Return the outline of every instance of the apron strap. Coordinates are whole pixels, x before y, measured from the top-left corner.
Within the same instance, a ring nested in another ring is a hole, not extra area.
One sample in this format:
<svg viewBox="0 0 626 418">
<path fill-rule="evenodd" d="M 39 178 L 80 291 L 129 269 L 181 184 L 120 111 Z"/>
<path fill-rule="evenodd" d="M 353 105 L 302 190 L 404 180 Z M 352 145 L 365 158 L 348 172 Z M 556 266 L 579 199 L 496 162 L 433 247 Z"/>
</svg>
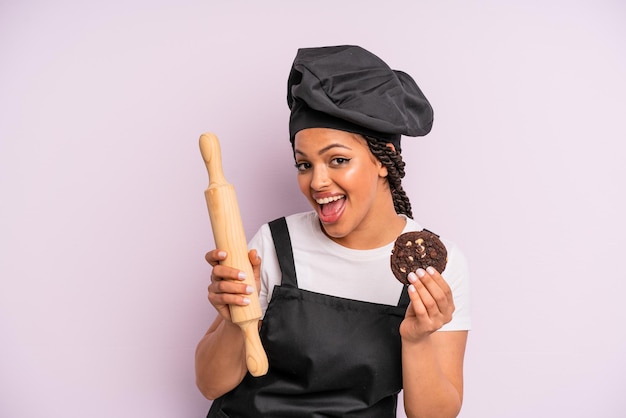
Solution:
<svg viewBox="0 0 626 418">
<path fill-rule="evenodd" d="M 272 221 L 268 224 L 270 228 L 276 251 L 279 264 L 282 274 L 282 286 L 298 288 L 298 286 L 292 249 L 290 237 L 285 217 L 281 217 Z"/>
<path fill-rule="evenodd" d="M 410 301 L 408 293 L 408 285 L 404 285 L 403 288 L 399 301 L 397 306 L 400 308 L 405 309 L 407 308 Z"/>
</svg>

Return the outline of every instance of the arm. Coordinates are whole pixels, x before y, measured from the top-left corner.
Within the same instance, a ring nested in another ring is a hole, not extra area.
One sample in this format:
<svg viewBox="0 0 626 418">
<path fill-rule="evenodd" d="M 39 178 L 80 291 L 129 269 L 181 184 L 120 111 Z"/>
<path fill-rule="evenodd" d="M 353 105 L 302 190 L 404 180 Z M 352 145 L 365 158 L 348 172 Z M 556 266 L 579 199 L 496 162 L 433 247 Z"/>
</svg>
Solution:
<svg viewBox="0 0 626 418">
<path fill-rule="evenodd" d="M 463 396 L 463 361 L 468 331 L 436 331 L 452 319 L 454 305 L 451 290 L 439 273 L 432 269 L 427 272 L 419 271 L 422 277 L 411 274 L 409 278 L 412 284 L 408 290 L 411 301 L 404 321 L 401 326 L 404 399 L 406 415 L 412 418 L 430 417 L 445 418 L 457 416 L 461 408 Z"/>
<path fill-rule="evenodd" d="M 203 395 L 209 399 L 214 399 L 235 388 L 242 380 L 247 372 L 243 334 L 238 325 L 232 323 L 228 306 L 230 304 L 247 305 L 246 295 L 252 292 L 241 281 L 238 270 L 218 264 L 226 255 L 223 251 L 214 250 L 206 254 L 206 259 L 213 267 L 211 278 L 211 283 L 208 288 L 209 294 L 208 298 L 219 314 L 205 335 L 198 344 L 195 357 L 196 383 Z M 253 249 L 249 254 L 258 286 L 258 279 L 260 259 Z"/>
</svg>

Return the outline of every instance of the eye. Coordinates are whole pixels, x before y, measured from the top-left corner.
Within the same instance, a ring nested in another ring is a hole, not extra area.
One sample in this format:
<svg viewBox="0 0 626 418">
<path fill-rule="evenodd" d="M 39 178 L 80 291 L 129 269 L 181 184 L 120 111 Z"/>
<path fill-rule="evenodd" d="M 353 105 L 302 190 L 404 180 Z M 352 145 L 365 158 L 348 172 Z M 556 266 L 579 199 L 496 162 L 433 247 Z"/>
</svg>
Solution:
<svg viewBox="0 0 626 418">
<path fill-rule="evenodd" d="M 311 167 L 311 164 L 307 162 L 296 162 L 295 166 L 298 171 L 301 172 L 305 171 Z"/>
<path fill-rule="evenodd" d="M 336 157 L 331 160 L 331 165 L 336 166 L 340 166 L 348 164 L 350 160 L 349 158 L 340 157 Z"/>
</svg>

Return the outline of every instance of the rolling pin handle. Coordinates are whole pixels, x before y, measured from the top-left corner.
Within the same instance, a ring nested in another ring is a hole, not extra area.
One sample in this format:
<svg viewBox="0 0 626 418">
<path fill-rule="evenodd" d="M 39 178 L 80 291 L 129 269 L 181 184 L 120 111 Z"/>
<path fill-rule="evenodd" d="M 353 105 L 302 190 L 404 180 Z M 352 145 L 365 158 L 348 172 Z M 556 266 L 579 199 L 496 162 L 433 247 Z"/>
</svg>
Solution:
<svg viewBox="0 0 626 418">
<path fill-rule="evenodd" d="M 246 349 L 246 364 L 249 371 L 252 376 L 257 377 L 265 375 L 268 371 L 269 365 L 266 353 L 264 351 L 260 338 L 258 330 L 258 320 L 253 320 L 243 324 L 239 324 L 244 334 Z"/>
<path fill-rule="evenodd" d="M 220 145 L 218 139 L 214 134 L 208 132 L 202 134 L 199 141 L 201 154 L 206 166 L 209 178 L 209 187 L 222 184 L 227 184 L 223 171 Z"/>
</svg>

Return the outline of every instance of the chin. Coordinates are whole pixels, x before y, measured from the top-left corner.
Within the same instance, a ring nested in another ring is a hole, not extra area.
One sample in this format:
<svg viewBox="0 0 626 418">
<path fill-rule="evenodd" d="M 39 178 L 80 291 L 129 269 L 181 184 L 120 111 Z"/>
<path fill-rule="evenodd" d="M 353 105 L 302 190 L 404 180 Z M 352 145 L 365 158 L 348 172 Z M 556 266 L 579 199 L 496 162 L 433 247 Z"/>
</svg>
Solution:
<svg viewBox="0 0 626 418">
<path fill-rule="evenodd" d="M 346 228 L 341 228 L 337 223 L 327 224 L 321 223 L 322 228 L 325 234 L 331 238 L 336 239 L 341 239 L 347 236 L 351 232 L 344 229 Z"/>
</svg>

